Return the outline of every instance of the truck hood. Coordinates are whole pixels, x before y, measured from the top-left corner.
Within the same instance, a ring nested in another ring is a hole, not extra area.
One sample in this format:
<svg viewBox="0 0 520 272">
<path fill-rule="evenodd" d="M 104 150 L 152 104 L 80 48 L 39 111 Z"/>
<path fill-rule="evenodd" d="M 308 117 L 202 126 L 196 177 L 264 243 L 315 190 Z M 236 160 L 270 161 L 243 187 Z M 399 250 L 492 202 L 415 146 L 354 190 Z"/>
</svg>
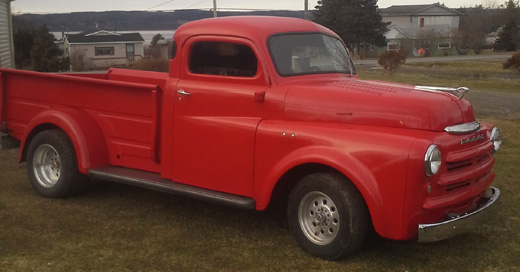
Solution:
<svg viewBox="0 0 520 272">
<path fill-rule="evenodd" d="M 459 124 L 473 122 L 474 118 L 473 108 L 467 100 L 458 98 L 448 93 L 415 90 L 413 86 L 401 84 L 372 81 L 365 81 L 357 79 L 343 79 L 332 81 L 307 81 L 295 84 L 288 91 L 285 101 L 284 116 L 285 120 L 327 122 L 414 129 L 434 131 L 443 131 L 446 127 Z"/>
</svg>

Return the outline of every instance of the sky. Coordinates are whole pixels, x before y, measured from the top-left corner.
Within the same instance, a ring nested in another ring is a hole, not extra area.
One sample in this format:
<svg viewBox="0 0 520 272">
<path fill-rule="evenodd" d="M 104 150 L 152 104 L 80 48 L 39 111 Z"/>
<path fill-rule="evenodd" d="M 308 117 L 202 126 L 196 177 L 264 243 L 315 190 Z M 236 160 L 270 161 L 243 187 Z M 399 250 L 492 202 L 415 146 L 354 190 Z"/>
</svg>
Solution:
<svg viewBox="0 0 520 272">
<path fill-rule="evenodd" d="M 191 9 L 209 9 L 213 7 L 213 0 L 149 0 L 145 1 L 141 0 L 75 0 L 16 0 L 11 3 L 13 14 L 28 13 L 64 13 L 84 11 L 143 10 L 153 11 L 162 10 Z M 232 9 L 258 9 L 281 10 L 304 10 L 304 0 L 217 0 L 217 9 L 227 10 Z M 437 2 L 443 3 L 452 8 L 469 7 L 479 4 L 486 6 L 497 0 L 452 0 L 448 1 L 430 0 L 381 0 L 377 2 L 381 9 L 393 5 L 406 5 L 429 4 Z M 309 4 L 309 10 L 313 9 L 317 2 L 316 0 L 308 0 Z M 506 0 L 496 2 L 501 3 Z"/>
</svg>

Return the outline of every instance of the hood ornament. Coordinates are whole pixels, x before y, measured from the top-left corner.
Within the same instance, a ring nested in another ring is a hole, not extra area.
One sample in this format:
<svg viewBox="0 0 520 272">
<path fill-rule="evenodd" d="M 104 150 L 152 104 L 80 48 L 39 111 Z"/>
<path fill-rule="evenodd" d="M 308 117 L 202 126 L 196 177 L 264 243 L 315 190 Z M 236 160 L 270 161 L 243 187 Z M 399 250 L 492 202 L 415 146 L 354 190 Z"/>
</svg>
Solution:
<svg viewBox="0 0 520 272">
<path fill-rule="evenodd" d="M 465 87 L 451 88 L 442 87 L 424 86 L 415 86 L 415 90 L 418 90 L 432 92 L 441 92 L 448 93 L 458 98 L 459 100 L 463 98 L 466 93 L 469 92 L 469 88 Z"/>
</svg>

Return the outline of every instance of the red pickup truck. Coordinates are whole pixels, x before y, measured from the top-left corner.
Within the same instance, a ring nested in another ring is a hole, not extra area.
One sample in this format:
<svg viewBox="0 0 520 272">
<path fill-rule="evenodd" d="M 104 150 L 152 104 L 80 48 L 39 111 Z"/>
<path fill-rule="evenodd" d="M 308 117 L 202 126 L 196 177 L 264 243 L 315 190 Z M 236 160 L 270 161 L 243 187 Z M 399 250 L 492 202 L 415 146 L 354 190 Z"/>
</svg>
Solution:
<svg viewBox="0 0 520 272">
<path fill-rule="evenodd" d="M 353 253 L 361 247 L 368 231 L 372 226 L 380 236 L 398 240 L 418 238 L 419 242 L 437 241 L 474 228 L 487 219 L 496 206 L 501 191 L 492 187 L 494 156 L 501 143 L 500 131 L 492 125 L 476 122 L 471 104 L 462 98 L 467 88 L 439 88 L 360 80 L 345 46 L 338 36 L 325 27 L 299 19 L 268 17 L 229 17 L 189 22 L 176 31 L 169 73 L 162 73 L 113 69 L 101 74 L 51 74 L 0 69 L 0 122 L 4 140 L 20 140 L 20 162 L 26 162 L 29 180 L 35 191 L 45 197 L 67 197 L 83 191 L 90 177 L 113 181 L 193 197 L 240 208 L 262 210 L 277 199 L 286 201 L 289 226 L 301 248 L 312 254 L 327 259 L 337 259 Z"/>
</svg>

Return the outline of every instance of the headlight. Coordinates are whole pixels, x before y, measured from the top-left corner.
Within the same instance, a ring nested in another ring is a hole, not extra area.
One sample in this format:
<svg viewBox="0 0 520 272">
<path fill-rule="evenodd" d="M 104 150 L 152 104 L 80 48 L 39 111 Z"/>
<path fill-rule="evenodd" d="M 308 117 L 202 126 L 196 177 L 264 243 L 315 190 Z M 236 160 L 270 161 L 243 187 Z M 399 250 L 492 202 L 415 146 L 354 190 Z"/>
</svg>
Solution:
<svg viewBox="0 0 520 272">
<path fill-rule="evenodd" d="M 430 145 L 426 152 L 424 162 L 425 172 L 428 177 L 430 177 L 438 173 L 440 169 L 442 162 L 442 156 L 440 151 L 437 147 L 436 145 Z"/>
<path fill-rule="evenodd" d="M 494 152 L 497 152 L 499 149 L 502 142 L 502 136 L 499 129 L 495 127 L 492 130 L 491 134 L 490 139 L 493 144 L 494 150 Z"/>
</svg>

